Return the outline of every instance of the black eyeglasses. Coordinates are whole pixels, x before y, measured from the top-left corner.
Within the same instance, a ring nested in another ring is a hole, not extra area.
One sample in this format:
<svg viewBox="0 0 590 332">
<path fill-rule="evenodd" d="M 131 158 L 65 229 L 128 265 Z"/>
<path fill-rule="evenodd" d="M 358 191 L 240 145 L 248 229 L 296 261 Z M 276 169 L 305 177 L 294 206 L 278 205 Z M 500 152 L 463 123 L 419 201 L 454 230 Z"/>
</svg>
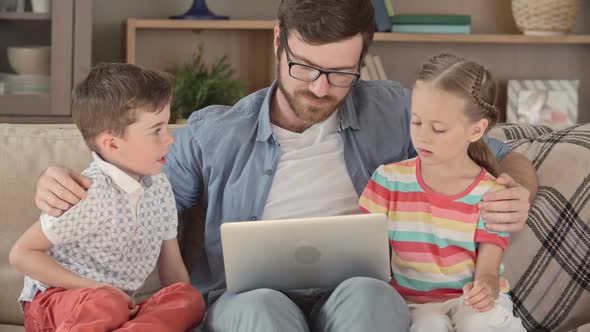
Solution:
<svg viewBox="0 0 590 332">
<path fill-rule="evenodd" d="M 361 75 L 359 72 L 347 72 L 330 70 L 326 70 L 313 66 L 292 61 L 290 55 L 290 51 L 285 34 L 282 35 L 284 42 L 289 70 L 289 75 L 295 79 L 307 82 L 312 82 L 318 79 L 321 75 L 325 74 L 330 85 L 337 87 L 345 88 L 352 87 L 359 79 Z"/>
</svg>

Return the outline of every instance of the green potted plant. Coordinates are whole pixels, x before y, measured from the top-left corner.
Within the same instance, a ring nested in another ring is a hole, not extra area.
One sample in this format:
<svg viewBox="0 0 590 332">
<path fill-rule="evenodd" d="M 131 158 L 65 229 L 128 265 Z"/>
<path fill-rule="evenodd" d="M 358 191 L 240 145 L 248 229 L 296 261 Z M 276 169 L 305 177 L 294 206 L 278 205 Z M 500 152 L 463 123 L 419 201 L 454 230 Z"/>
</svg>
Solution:
<svg viewBox="0 0 590 332">
<path fill-rule="evenodd" d="M 228 63 L 225 56 L 215 63 L 210 68 L 204 63 L 202 46 L 195 55 L 192 62 L 175 68 L 171 71 L 174 76 L 172 111 L 173 117 L 177 123 L 185 122 L 192 112 L 210 105 L 232 105 L 244 96 L 244 87 L 241 81 L 234 78 L 234 71 Z"/>
</svg>

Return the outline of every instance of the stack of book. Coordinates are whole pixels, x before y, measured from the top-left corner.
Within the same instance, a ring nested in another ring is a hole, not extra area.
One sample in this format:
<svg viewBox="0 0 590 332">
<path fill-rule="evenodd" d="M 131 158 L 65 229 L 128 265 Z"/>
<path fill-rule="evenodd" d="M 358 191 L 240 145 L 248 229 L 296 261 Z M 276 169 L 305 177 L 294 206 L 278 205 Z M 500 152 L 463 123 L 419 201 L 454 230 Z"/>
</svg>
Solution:
<svg viewBox="0 0 590 332">
<path fill-rule="evenodd" d="M 379 56 L 368 54 L 366 54 L 364 60 L 363 65 L 361 69 L 361 80 L 386 80 L 388 79 L 386 74 L 381 60 Z"/>
<path fill-rule="evenodd" d="M 467 15 L 396 15 L 389 17 L 392 25 L 391 32 L 406 33 L 444 34 L 469 34 L 471 31 L 471 17 Z"/>
</svg>

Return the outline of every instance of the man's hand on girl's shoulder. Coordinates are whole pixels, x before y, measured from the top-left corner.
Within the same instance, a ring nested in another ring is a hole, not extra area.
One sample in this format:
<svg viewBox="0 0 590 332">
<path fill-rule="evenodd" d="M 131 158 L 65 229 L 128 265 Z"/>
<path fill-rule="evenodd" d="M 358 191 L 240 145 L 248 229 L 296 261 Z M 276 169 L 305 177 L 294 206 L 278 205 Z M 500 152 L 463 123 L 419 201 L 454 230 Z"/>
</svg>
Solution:
<svg viewBox="0 0 590 332">
<path fill-rule="evenodd" d="M 481 216 L 486 222 L 486 227 L 490 230 L 498 232 L 517 232 L 523 229 L 528 218 L 528 214 L 531 206 L 530 201 L 530 194 L 529 190 L 518 183 L 507 174 L 503 173 L 497 179 L 497 183 L 506 187 L 505 189 L 487 193 L 483 196 L 483 200 L 478 205 L 481 211 Z"/>
</svg>

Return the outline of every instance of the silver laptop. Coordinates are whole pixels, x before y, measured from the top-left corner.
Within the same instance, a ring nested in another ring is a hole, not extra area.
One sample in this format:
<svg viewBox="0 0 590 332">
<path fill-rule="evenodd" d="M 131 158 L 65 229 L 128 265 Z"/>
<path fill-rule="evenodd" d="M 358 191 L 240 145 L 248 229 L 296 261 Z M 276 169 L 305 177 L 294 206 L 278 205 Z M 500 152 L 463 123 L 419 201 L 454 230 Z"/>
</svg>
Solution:
<svg viewBox="0 0 590 332">
<path fill-rule="evenodd" d="M 344 216 L 261 221 L 249 221 L 226 223 L 221 226 L 221 235 L 227 287 L 230 292 L 241 292 L 259 288 L 268 288 L 280 290 L 311 288 L 330 288 L 349 278 L 360 276 L 376 278 L 385 281 L 390 281 L 388 230 L 386 216 L 382 214 L 364 214 Z"/>
</svg>

